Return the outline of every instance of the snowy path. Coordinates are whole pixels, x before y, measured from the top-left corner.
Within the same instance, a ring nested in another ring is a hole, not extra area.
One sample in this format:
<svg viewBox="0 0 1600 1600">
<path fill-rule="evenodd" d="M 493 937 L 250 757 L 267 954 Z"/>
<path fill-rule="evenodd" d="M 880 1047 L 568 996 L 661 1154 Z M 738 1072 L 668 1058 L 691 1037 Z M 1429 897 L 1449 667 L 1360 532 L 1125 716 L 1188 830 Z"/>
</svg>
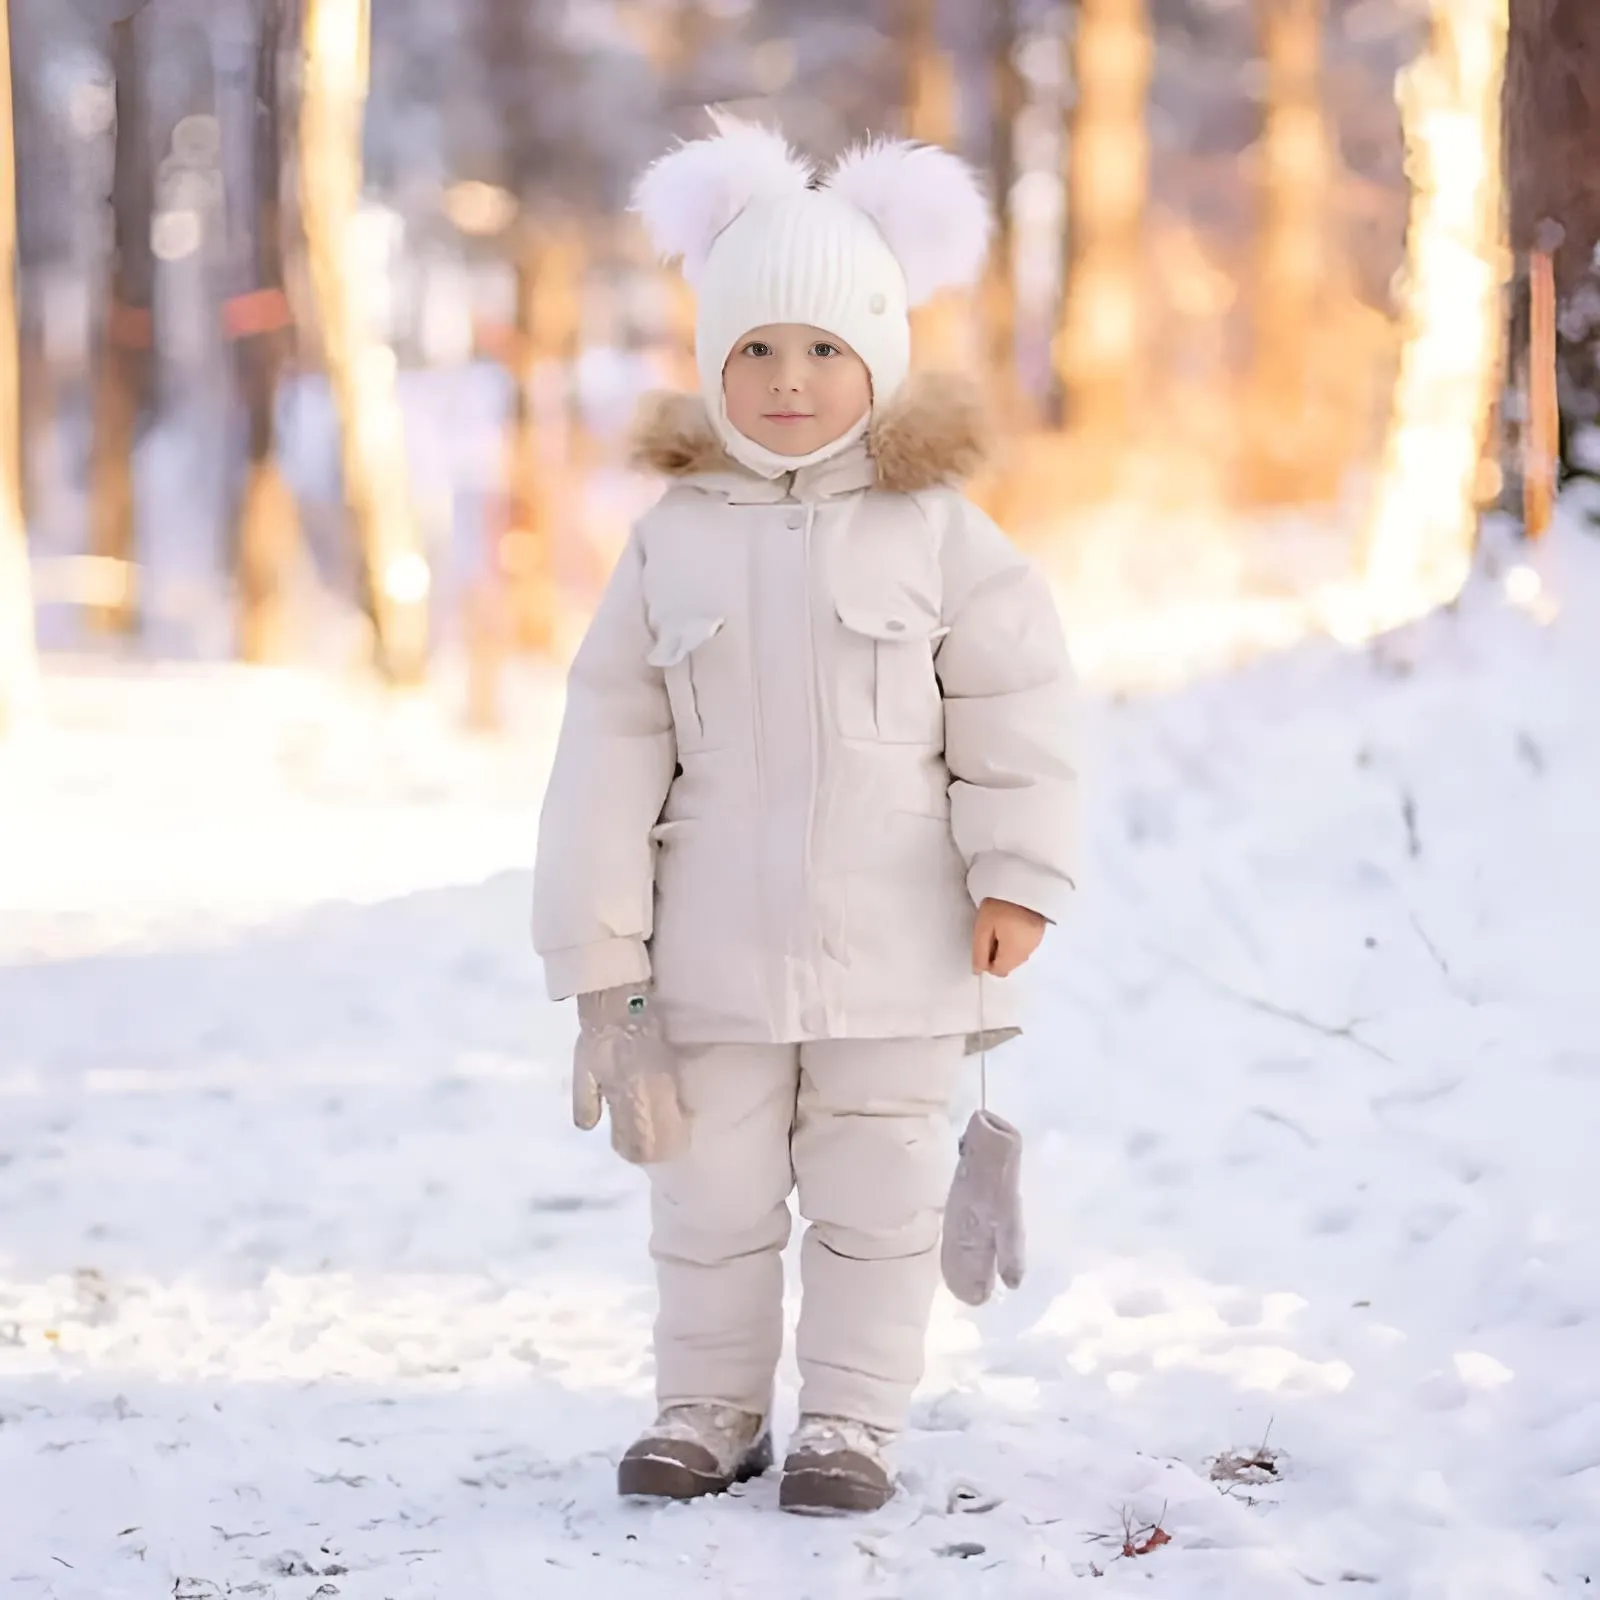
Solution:
<svg viewBox="0 0 1600 1600">
<path fill-rule="evenodd" d="M 1409 673 L 1316 646 L 1242 676 L 1098 715 L 1093 872 L 1076 926 L 1047 959 L 1032 1034 L 995 1060 L 996 1100 L 1029 1131 L 1032 1272 L 1022 1292 L 976 1315 L 942 1303 L 903 1496 L 881 1517 L 846 1526 L 779 1519 L 769 1483 L 732 1502 L 651 1513 L 611 1500 L 613 1455 L 646 1413 L 648 1299 L 641 1184 L 564 1122 L 568 1017 L 539 1001 L 524 929 L 540 728 L 519 763 L 315 696 L 190 684 L 56 683 L 62 727 L 28 762 L 0 763 L 0 1578 L 17 1597 L 323 1596 L 506 1600 L 553 1595 L 1042 1600 L 1075 1591 L 1252 1600 L 1324 1587 L 1354 1594 L 1463 1600 L 1587 1592 L 1600 1578 L 1600 1210 L 1592 1179 L 1600 1117 L 1600 1004 L 1592 927 L 1600 893 L 1600 552 L 1571 534 L 1549 554 L 1565 614 L 1546 630 L 1483 590 L 1419 632 Z M 1218 1486 L 1210 1462 L 1266 1443 L 1282 1453 L 1279 1482 Z M 1172 1536 L 1144 1558 L 1116 1560 L 1122 1513 Z"/>
</svg>

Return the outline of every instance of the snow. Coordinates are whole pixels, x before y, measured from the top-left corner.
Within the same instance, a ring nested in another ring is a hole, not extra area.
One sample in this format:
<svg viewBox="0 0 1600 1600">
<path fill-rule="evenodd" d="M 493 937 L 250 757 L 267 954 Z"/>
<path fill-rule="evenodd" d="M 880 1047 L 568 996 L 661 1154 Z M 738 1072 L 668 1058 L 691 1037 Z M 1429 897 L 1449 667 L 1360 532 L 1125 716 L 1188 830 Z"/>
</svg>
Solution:
<svg viewBox="0 0 1600 1600">
<path fill-rule="evenodd" d="M 994 1105 L 1027 1131 L 1031 1269 L 1022 1290 L 976 1313 L 940 1300 L 900 1496 L 884 1514 L 851 1524 L 781 1519 L 770 1480 L 724 1502 L 652 1511 L 613 1501 L 613 1460 L 648 1413 L 650 1296 L 641 1180 L 566 1121 L 570 1015 L 542 1001 L 524 933 L 537 796 L 560 697 L 550 681 L 522 684 L 516 738 L 474 744 L 449 726 L 448 698 L 385 702 L 355 685 L 212 668 L 51 672 L 49 729 L 0 755 L 0 1575 L 19 1598 L 280 1597 L 763 1596 L 765 1600 L 1145 1594 L 1253 1600 L 1319 1588 L 1400 1600 L 1488 1600 L 1583 1591 L 1600 1573 L 1600 1246 L 1591 1151 L 1600 1116 L 1600 1015 L 1591 932 L 1599 896 L 1600 541 L 1569 524 L 1533 560 L 1540 582 L 1488 572 L 1457 607 L 1370 651 L 1309 643 L 1233 675 L 1093 710 L 1091 864 L 1078 916 L 1040 958 L 1032 1032 L 990 1063 Z"/>
</svg>

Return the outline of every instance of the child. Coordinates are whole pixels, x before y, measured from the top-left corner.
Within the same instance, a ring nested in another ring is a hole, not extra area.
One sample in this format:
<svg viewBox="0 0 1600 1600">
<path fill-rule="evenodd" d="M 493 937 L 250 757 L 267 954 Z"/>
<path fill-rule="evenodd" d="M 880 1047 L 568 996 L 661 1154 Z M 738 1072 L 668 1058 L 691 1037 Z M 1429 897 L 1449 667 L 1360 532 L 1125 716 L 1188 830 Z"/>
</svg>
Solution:
<svg viewBox="0 0 1600 1600">
<path fill-rule="evenodd" d="M 541 821 L 533 920 L 551 996 L 579 998 L 577 1120 L 592 1127 L 607 1102 L 617 1149 L 649 1166 L 659 1302 L 655 1347 L 660 1418 L 621 1460 L 619 1492 L 681 1499 L 717 1492 L 768 1469 L 791 1188 L 809 1225 L 802 1254 L 801 1419 L 785 1463 L 779 1503 L 796 1512 L 875 1510 L 893 1494 L 885 1447 L 903 1424 L 922 1366 L 951 1152 L 945 1113 L 966 1052 L 1016 1033 L 1001 979 L 1029 958 L 1072 894 L 1076 802 L 1069 662 L 1048 587 L 985 516 L 949 486 L 980 463 L 979 408 L 961 379 L 909 378 L 908 306 L 977 278 L 986 248 L 987 208 L 966 166 L 935 148 L 883 142 L 850 153 L 820 182 L 775 134 L 719 117 L 718 136 L 679 147 L 645 173 L 636 202 L 664 255 L 679 256 L 698 294 L 699 397 L 656 398 L 645 410 L 636 457 L 673 484 L 634 530 L 570 673 L 568 704 Z"/>
</svg>

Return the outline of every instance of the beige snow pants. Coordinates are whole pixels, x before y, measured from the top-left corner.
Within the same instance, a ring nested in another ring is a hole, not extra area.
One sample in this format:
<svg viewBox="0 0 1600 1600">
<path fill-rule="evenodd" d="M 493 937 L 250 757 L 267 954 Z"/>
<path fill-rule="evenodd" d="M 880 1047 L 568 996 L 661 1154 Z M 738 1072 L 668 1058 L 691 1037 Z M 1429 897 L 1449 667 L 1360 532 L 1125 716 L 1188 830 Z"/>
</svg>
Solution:
<svg viewBox="0 0 1600 1600">
<path fill-rule="evenodd" d="M 790 1235 L 789 1193 L 797 1186 L 800 1212 L 809 1223 L 800 1257 L 803 1295 L 797 1338 L 802 1412 L 839 1416 L 897 1431 L 904 1426 L 912 1392 L 923 1374 L 927 1323 L 939 1275 L 938 1238 L 955 1153 L 946 1111 L 964 1059 L 961 1038 L 683 1046 L 680 1089 L 693 1131 L 683 1157 L 651 1168 L 654 1255 L 660 1293 L 655 1345 L 659 1404 L 715 1402 L 767 1414 L 783 1340 L 783 1249 Z"/>
</svg>

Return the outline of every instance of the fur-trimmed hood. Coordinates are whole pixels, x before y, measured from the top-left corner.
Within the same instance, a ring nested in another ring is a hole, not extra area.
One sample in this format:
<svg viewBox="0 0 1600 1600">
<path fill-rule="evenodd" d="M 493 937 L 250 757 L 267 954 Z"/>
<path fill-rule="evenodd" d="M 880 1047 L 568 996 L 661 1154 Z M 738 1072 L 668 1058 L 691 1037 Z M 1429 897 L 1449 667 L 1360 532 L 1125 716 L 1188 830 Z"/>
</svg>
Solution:
<svg viewBox="0 0 1600 1600">
<path fill-rule="evenodd" d="M 935 487 L 959 485 L 981 470 L 989 451 L 987 413 L 978 386 L 960 374 L 922 373 L 910 378 L 870 426 L 865 443 L 875 465 L 877 485 L 892 492 L 908 493 Z M 677 479 L 745 471 L 728 454 L 717 435 L 703 400 L 696 395 L 659 391 L 644 398 L 631 435 L 630 462 L 637 470 Z"/>
</svg>

